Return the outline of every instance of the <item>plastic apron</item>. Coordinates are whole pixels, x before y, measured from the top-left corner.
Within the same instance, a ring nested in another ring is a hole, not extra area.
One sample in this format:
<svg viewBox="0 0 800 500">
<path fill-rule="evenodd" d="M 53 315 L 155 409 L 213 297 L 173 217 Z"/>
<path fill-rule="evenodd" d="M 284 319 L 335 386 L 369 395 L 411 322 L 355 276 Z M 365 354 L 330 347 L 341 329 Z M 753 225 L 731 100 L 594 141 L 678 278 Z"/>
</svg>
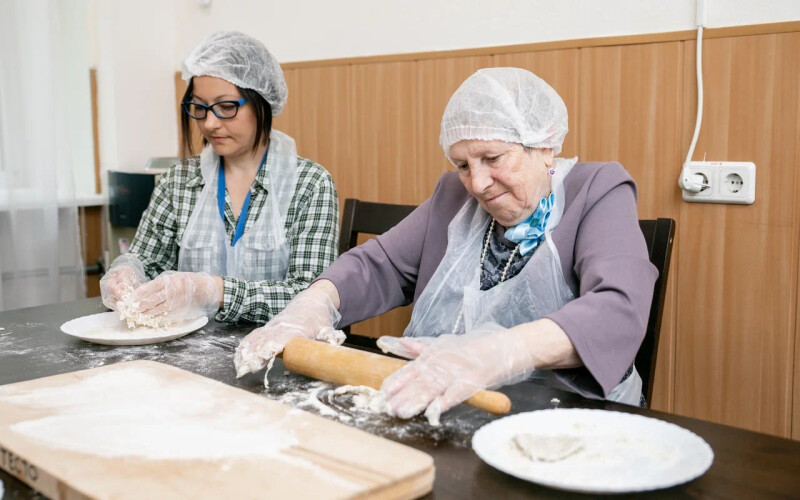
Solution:
<svg viewBox="0 0 800 500">
<path fill-rule="evenodd" d="M 297 158 L 295 142 L 290 136 L 276 130 L 271 130 L 266 166 L 268 193 L 266 201 L 259 215 L 250 228 L 246 230 L 236 244 L 232 246 L 219 212 L 216 198 L 218 181 L 219 157 L 210 145 L 206 146 L 201 154 L 200 163 L 204 185 L 181 239 L 178 263 L 178 271 L 206 272 L 214 276 L 226 276 L 252 281 L 279 281 L 285 278 L 288 265 L 290 250 L 284 229 L 289 205 L 295 192 L 297 179 Z"/>
<path fill-rule="evenodd" d="M 443 259 L 415 304 L 410 322 L 403 336 L 437 336 L 448 333 L 463 334 L 482 324 L 492 322 L 506 328 L 537 320 L 558 310 L 575 297 L 564 280 L 559 256 L 550 235 L 560 221 L 564 208 L 563 181 L 578 159 L 557 159 L 556 172 L 552 178 L 552 190 L 555 195 L 555 203 L 546 227 L 544 241 L 536 250 L 519 274 L 485 291 L 480 290 L 480 260 L 486 231 L 492 217 L 473 199 L 467 201 L 448 226 L 448 245 Z M 641 379 L 635 369 L 633 373 L 610 393 L 607 399 L 638 406 L 641 392 Z M 551 370 L 536 370 L 532 377 L 549 379 L 550 383 L 564 387 Z"/>
</svg>

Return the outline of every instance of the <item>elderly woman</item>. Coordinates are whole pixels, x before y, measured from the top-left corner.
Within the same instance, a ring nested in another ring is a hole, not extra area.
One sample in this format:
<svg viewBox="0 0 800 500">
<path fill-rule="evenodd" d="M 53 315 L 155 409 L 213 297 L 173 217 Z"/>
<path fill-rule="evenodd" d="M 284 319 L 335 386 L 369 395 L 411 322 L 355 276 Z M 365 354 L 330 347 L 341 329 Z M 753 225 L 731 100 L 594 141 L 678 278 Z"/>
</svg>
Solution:
<svg viewBox="0 0 800 500">
<path fill-rule="evenodd" d="M 104 304 L 139 323 L 151 326 L 216 312 L 217 321 L 233 322 L 241 319 L 263 323 L 273 317 L 333 261 L 337 253 L 338 225 L 338 205 L 335 187 L 328 172 L 318 164 L 297 155 L 294 139 L 272 128 L 272 119 L 281 113 L 288 94 L 281 67 L 260 41 L 238 32 L 216 32 L 207 38 L 187 56 L 183 66 L 183 78 L 189 83 L 182 104 L 182 129 L 185 153 L 191 149 L 190 119 L 197 124 L 205 146 L 199 158 L 191 158 L 169 170 L 158 182 L 129 251 L 115 260 L 100 284 Z"/>
<path fill-rule="evenodd" d="M 416 359 L 384 381 L 382 390 L 388 394 L 392 413 L 405 418 L 424 411 L 430 416 L 454 406 L 478 390 L 524 380 L 535 372 L 586 396 L 640 405 L 642 383 L 632 364 L 644 335 L 657 270 L 651 264 L 638 222 L 634 181 L 619 163 L 584 163 L 556 158 L 568 129 L 565 103 L 550 86 L 530 72 L 515 68 L 481 69 L 466 80 L 451 98 L 442 118 L 440 142 L 445 154 L 458 171 L 442 175 L 431 197 L 391 231 L 343 255 L 277 317 L 245 338 L 235 353 L 238 375 L 259 369 L 294 336 L 330 338 L 335 326 L 354 323 L 414 301 L 414 309 L 403 339 L 380 338 L 379 345 Z"/>
</svg>

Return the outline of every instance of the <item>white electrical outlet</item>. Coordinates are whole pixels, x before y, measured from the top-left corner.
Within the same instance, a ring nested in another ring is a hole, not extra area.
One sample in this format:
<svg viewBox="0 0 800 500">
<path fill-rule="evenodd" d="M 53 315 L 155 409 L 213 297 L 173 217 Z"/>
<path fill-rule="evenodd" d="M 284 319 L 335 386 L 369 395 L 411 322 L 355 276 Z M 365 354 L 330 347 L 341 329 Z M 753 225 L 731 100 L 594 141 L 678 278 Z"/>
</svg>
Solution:
<svg viewBox="0 0 800 500">
<path fill-rule="evenodd" d="M 713 203 L 751 204 L 755 201 L 756 173 L 755 164 L 751 162 L 689 162 L 684 165 L 684 170 L 690 176 L 701 175 L 705 185 L 699 192 L 682 191 L 683 200 L 690 202 Z"/>
</svg>

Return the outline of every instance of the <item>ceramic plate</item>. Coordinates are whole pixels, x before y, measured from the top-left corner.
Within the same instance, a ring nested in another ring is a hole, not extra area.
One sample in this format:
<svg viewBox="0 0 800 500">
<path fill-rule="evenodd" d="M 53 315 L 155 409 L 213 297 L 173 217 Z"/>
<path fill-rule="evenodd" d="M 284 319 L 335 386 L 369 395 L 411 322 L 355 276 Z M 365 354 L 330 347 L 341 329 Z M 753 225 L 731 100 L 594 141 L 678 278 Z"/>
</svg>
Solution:
<svg viewBox="0 0 800 500">
<path fill-rule="evenodd" d="M 208 322 L 208 318 L 204 316 L 166 327 L 160 328 L 141 327 L 132 329 L 128 328 L 125 322 L 120 320 L 117 312 L 113 311 L 76 318 L 61 325 L 61 331 L 67 334 L 89 342 L 107 345 L 140 345 L 164 342 L 182 337 L 201 328 Z"/>
<path fill-rule="evenodd" d="M 699 436 L 675 424 L 634 414 L 599 410 L 577 409 L 550 409 L 513 415 L 492 422 L 479 429 L 473 437 L 473 448 L 480 458 L 493 467 L 519 478 L 557 489 L 590 493 L 620 493 L 645 491 L 671 487 L 690 481 L 704 474 L 712 464 L 714 455 L 710 446 Z M 560 460 L 549 462 L 528 459 L 515 445 L 513 439 L 517 434 L 530 434 L 543 437 L 566 436 L 580 440 L 582 447 L 579 451 Z"/>
</svg>

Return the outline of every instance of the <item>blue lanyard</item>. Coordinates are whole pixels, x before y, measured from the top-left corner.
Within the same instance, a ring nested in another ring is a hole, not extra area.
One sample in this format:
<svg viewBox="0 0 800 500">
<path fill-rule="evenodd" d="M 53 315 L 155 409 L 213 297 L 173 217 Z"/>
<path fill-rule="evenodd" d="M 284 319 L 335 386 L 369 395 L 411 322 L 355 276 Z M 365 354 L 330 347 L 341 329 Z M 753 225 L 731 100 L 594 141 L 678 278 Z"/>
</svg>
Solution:
<svg viewBox="0 0 800 500">
<path fill-rule="evenodd" d="M 224 173 L 224 158 L 220 156 L 220 161 L 218 171 L 218 180 L 217 195 L 218 209 L 224 225 L 225 219 L 224 211 L 225 205 L 225 199 L 226 185 Z M 251 197 L 251 193 L 249 189 L 245 199 L 236 226 L 232 246 L 236 244 L 243 234 L 245 228 Z M 268 149 L 264 153 L 258 173 L 266 162 Z"/>
</svg>

